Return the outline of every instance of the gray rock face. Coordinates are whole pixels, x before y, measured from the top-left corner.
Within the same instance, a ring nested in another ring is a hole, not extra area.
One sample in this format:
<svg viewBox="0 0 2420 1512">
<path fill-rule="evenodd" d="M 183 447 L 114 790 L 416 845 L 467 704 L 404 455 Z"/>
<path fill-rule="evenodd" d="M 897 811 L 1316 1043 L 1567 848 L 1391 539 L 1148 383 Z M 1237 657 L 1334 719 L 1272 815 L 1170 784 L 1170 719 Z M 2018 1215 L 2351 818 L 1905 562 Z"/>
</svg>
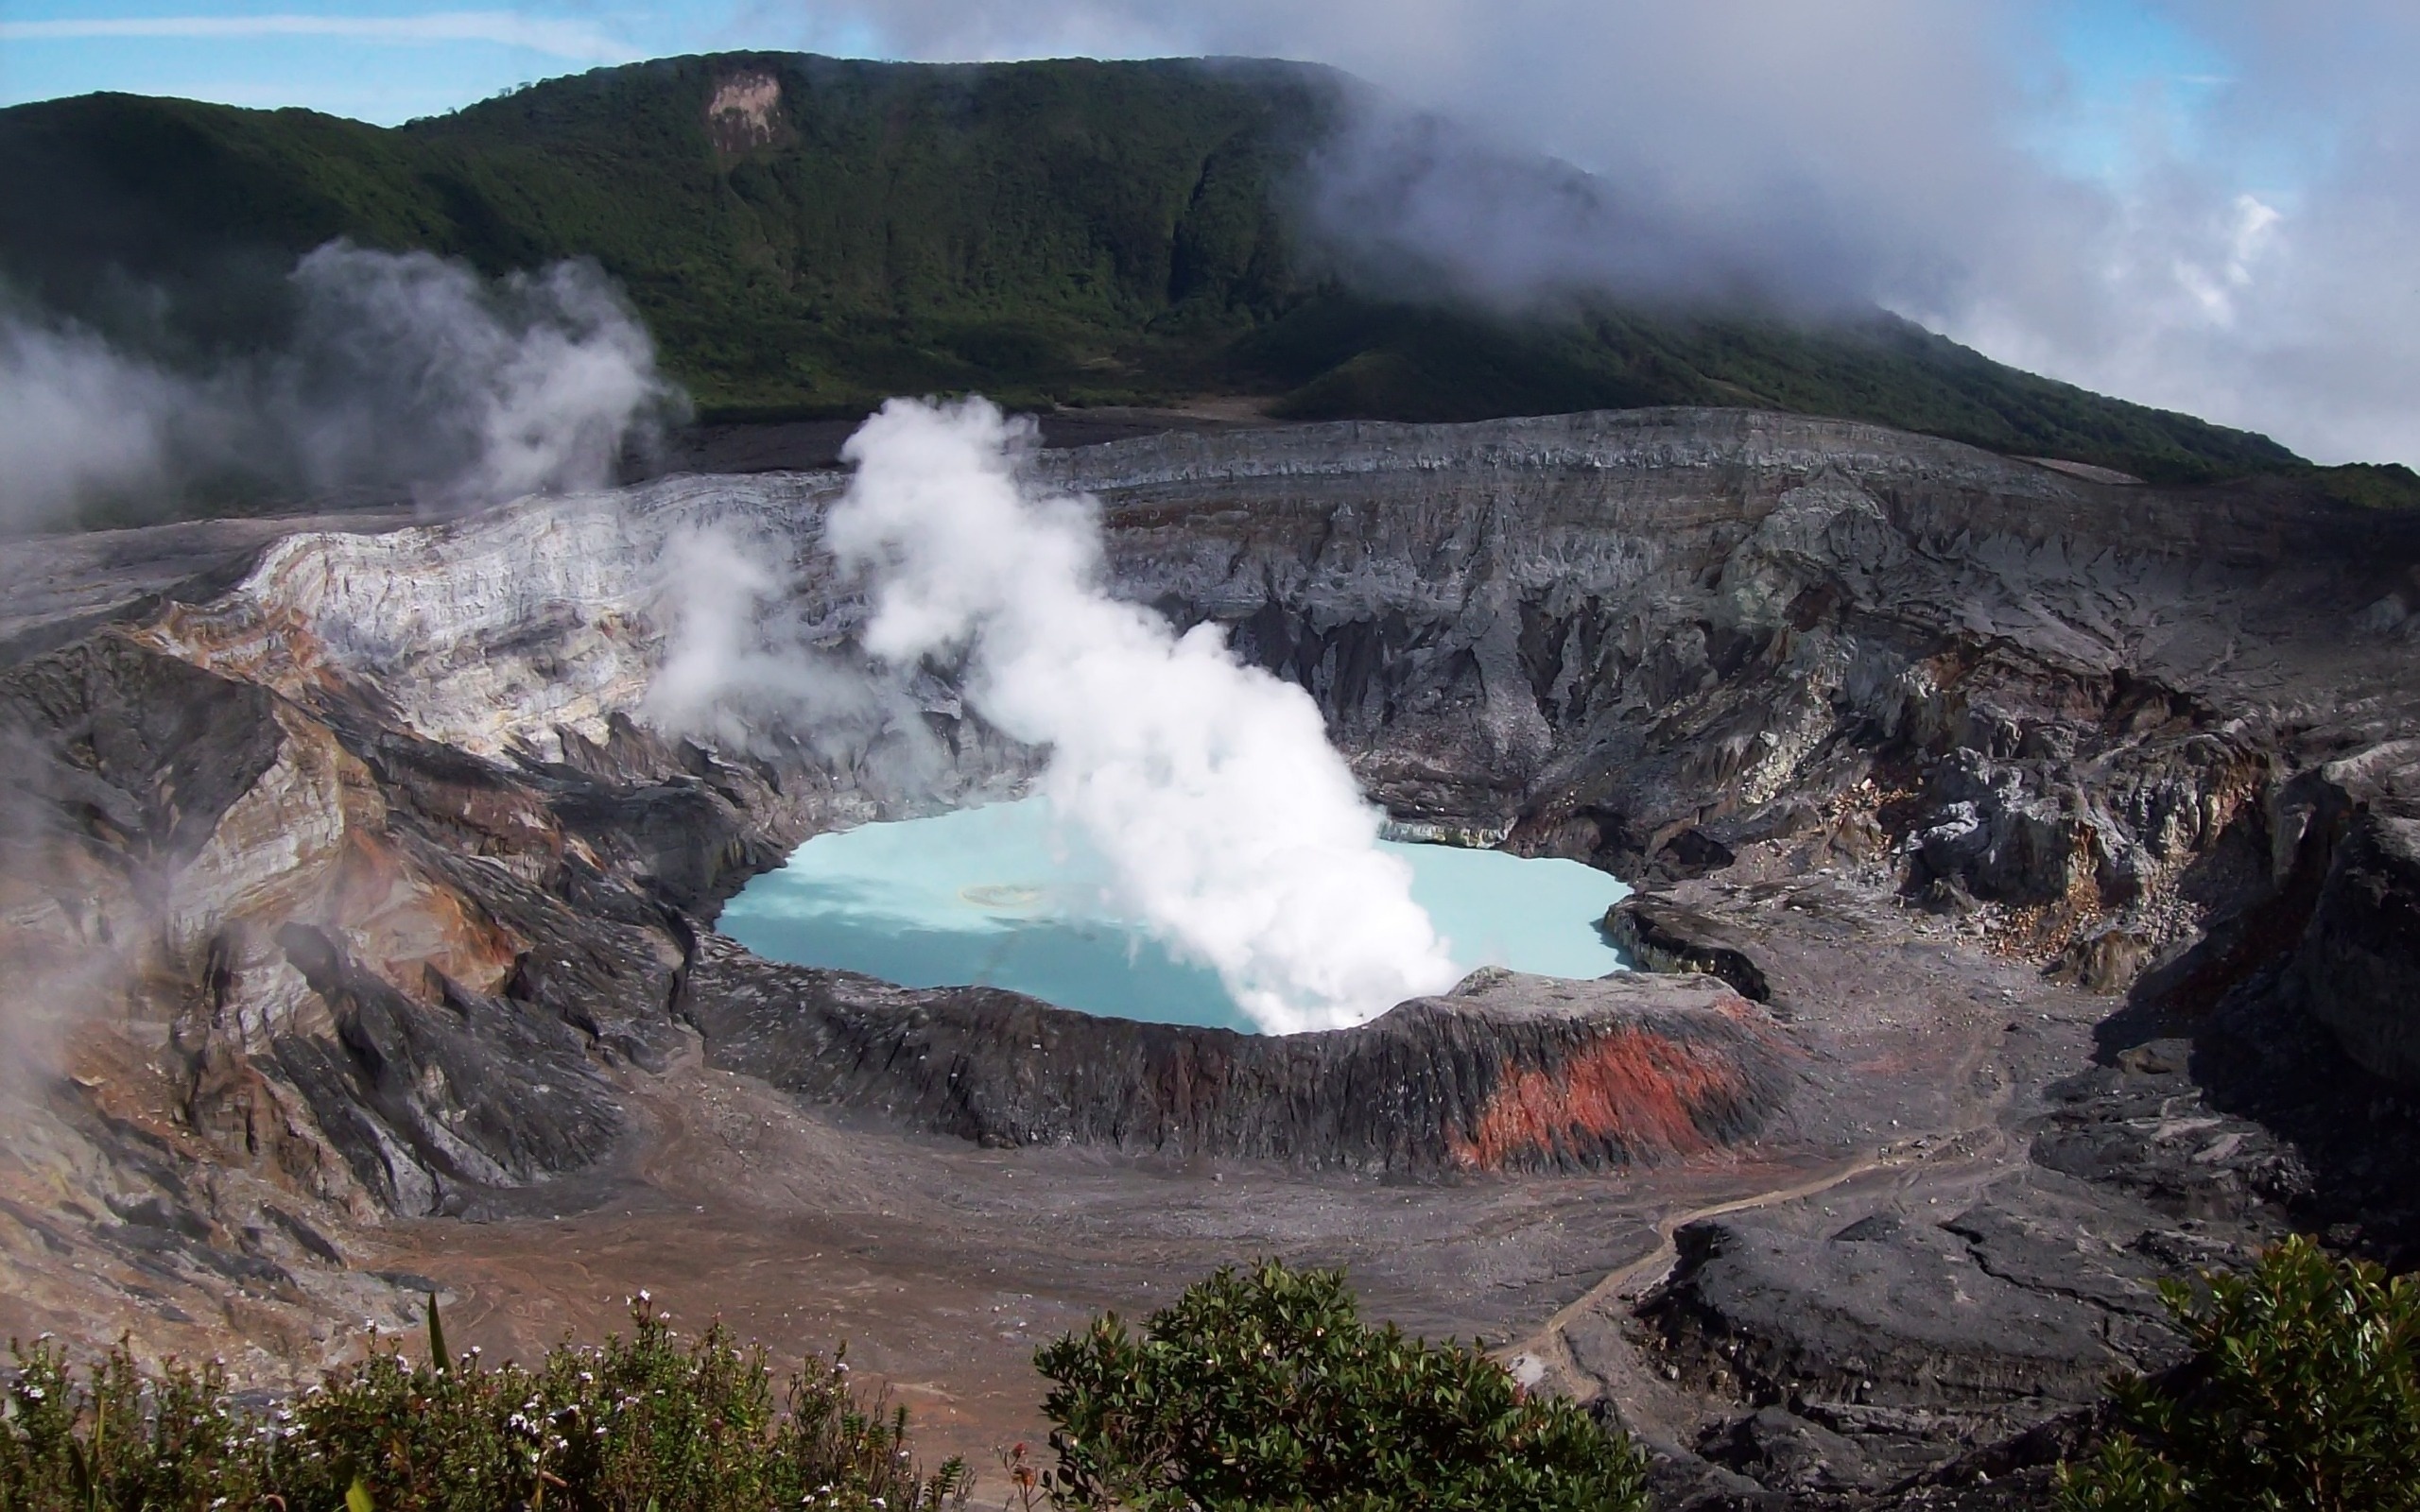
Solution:
<svg viewBox="0 0 2420 1512">
<path fill-rule="evenodd" d="M 2350 817 L 2343 839 L 2336 847 L 2311 919 L 2295 954 L 2289 988 L 2314 1017 L 2333 1030 L 2350 1057 L 2368 1070 L 2403 1089 L 2420 1090 L 2420 748 L 2383 782 L 2374 774 L 2337 773 L 2369 789 L 2365 805 Z"/>
<path fill-rule="evenodd" d="M 2028 1507 L 2051 1505 L 2052 1466 L 2083 1451 L 2106 1428 L 2100 1398 L 2112 1369 L 2163 1369 L 2183 1358 L 2150 1282 L 2167 1267 L 2131 1247 L 2112 1244 L 2095 1229 L 2114 1214 L 2047 1203 L 2016 1185 L 1942 1224 L 1877 1213 L 1820 1238 L 1757 1220 L 1713 1221 L 1682 1228 L 1675 1272 L 1638 1310 L 1644 1345 L 1668 1376 L 1732 1408 L 1711 1414 L 1686 1452 L 1670 1452 L 1676 1483 L 1699 1463 L 1750 1478 L 1754 1493 L 1729 1502 L 1707 1490 L 1675 1504 L 1811 1507 Z"/>
<path fill-rule="evenodd" d="M 2411 711 L 2386 660 L 2344 644 L 2352 619 L 2420 558 L 2420 535 L 2406 522 L 2308 510 L 2256 492 L 2180 499 L 2155 490 L 2092 485 L 2030 466 L 1844 424 L 1695 412 L 1651 412 L 1457 427 L 1319 426 L 1260 438 L 1167 438 L 1052 456 L 1052 476 L 1100 494 L 1124 591 L 1187 618 L 1221 622 L 1245 653 L 1314 692 L 1369 784 L 1401 818 L 1512 837 L 1515 847 L 1596 859 L 1631 876 L 1693 876 L 1764 840 L 1859 825 L 1907 856 L 1909 888 L 1983 903 L 1990 925 L 2108 990 L 2192 939 L 2214 903 L 2265 867 L 2262 802 L 2313 724 L 2368 742 L 2397 734 Z"/>
<path fill-rule="evenodd" d="M 2169 1040 L 2137 1046 L 2122 1054 L 2113 1066 L 2095 1067 L 2052 1084 L 2044 1093 L 2048 1108 L 2035 1125 L 2032 1159 L 2046 1168 L 2135 1194 L 2180 1218 L 2235 1220 L 2262 1206 L 2289 1207 L 2308 1194 L 2312 1176 L 2293 1150 L 2261 1124 L 2215 1108 L 2187 1073 L 2192 1052 L 2185 1041 Z"/>
<path fill-rule="evenodd" d="M 820 1102 L 859 1108 L 986 1144 L 1085 1143 L 1173 1158 L 1238 1157 L 1377 1173 L 1586 1170 L 1658 1161 L 1751 1140 L 1786 1103 L 1792 1053 L 1760 1013 L 1708 979 L 1624 975 L 1575 983 L 1483 970 L 1445 997 L 1411 1000 L 1360 1028 L 1279 1038 L 1090 1017 L 989 988 L 909 991 L 847 973 L 776 965 L 710 941 L 688 979 L 683 1008 L 704 1035 L 713 1062 Z"/>
<path fill-rule="evenodd" d="M 1771 1005 L 1775 989 L 1752 953 L 1752 944 L 1719 922 L 1651 893 L 1634 893 L 1610 908 L 1601 924 L 1608 937 L 1639 968 L 1663 972 L 1699 973 L 1718 978 L 1749 1000 Z"/>
<path fill-rule="evenodd" d="M 1876 1478 L 1853 1441 L 1819 1423 L 1776 1406 L 1766 1406 L 1709 1431 L 1696 1445 L 1700 1456 L 1748 1475 L 1758 1489 L 1809 1492 L 1850 1492 L 1870 1488 Z"/>
<path fill-rule="evenodd" d="M 779 801 L 753 774 L 692 754 L 704 782 L 664 744 L 625 730 L 626 755 L 650 751 L 655 769 L 609 788 L 568 766 L 505 768 L 410 736 L 343 698 L 309 710 L 253 682 L 225 678 L 112 631 L 0 672 L 0 736 L 21 759 L 26 783 L 12 791 L 7 874 L 20 927 L 9 943 L 19 992 L 64 999 L 70 1020 L 104 1000 L 164 1034 L 184 1119 L 228 1156 L 315 1198 L 347 1204 L 358 1195 L 406 1215 L 458 1209 L 480 1191 L 524 1186 L 588 1166 L 615 1145 L 623 1121 L 596 1067 L 618 1060 L 658 1065 L 677 1032 L 668 1010 L 687 932 L 675 910 L 778 856 Z"/>
</svg>

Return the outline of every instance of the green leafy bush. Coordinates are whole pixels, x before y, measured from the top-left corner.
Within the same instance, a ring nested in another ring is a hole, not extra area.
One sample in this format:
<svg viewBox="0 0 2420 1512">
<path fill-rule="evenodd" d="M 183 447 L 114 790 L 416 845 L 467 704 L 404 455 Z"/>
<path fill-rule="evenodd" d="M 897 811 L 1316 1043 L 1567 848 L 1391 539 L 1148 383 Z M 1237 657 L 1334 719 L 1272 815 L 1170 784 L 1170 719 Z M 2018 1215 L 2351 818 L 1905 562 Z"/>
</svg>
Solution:
<svg viewBox="0 0 2420 1512">
<path fill-rule="evenodd" d="M 955 1461 L 925 1479 L 908 1455 L 905 1409 L 887 1414 L 850 1389 L 844 1361 L 811 1361 L 778 1401 L 762 1349 L 741 1349 L 718 1325 L 684 1344 L 644 1296 L 632 1308 L 632 1333 L 598 1349 L 557 1348 L 537 1370 L 481 1366 L 475 1351 L 448 1357 L 432 1311 L 431 1362 L 414 1364 L 384 1348 L 290 1402 L 267 1410 L 239 1403 L 217 1366 L 143 1372 L 122 1347 L 79 1379 L 53 1344 L 20 1349 L 0 1435 L 0 1506 L 14 1512 L 69 1512 L 282 1505 L 293 1512 L 565 1508 L 622 1512 L 794 1507 L 918 1512 L 963 1504 L 969 1478 Z"/>
<path fill-rule="evenodd" d="M 2066 1512 L 2410 1512 L 2420 1507 L 2420 1282 L 2358 1261 L 2335 1261 L 2309 1239 L 2295 1238 L 2271 1251 L 2250 1275 L 2210 1277 L 2205 1300 L 2179 1283 L 2163 1286 L 2164 1298 L 2197 1352 L 2187 1367 L 2164 1379 L 2129 1378 L 2117 1387 L 2118 1433 L 2096 1457 L 2064 1473 L 2060 1503 Z"/>
<path fill-rule="evenodd" d="M 1293 1271 L 1274 1262 L 1251 1270 L 1222 1269 L 1132 1332 L 1113 1314 L 1041 1350 L 1036 1365 L 1054 1384 L 1046 1402 L 1059 1461 L 1045 1488 L 1060 1506 L 1129 1508 L 1135 1512 L 1316 1507 L 1324 1509 L 1469 1508 L 1631 1512 L 1645 1505 L 1642 1457 L 1566 1400 L 1528 1398 L 1504 1368 L 1470 1349 L 1408 1338 L 1395 1326 L 1365 1326 L 1341 1271 Z"/>
</svg>

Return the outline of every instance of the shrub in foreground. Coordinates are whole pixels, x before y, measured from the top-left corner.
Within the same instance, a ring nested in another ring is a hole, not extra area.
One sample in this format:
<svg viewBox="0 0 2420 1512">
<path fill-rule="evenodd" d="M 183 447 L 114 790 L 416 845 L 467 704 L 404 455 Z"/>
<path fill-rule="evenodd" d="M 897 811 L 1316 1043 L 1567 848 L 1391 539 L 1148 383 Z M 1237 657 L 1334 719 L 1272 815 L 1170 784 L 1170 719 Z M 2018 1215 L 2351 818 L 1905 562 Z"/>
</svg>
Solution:
<svg viewBox="0 0 2420 1512">
<path fill-rule="evenodd" d="M 968 1477 L 955 1461 L 927 1480 L 909 1460 L 905 1409 L 888 1414 L 849 1388 L 844 1362 L 811 1360 L 778 1400 L 762 1349 L 739 1348 L 718 1325 L 684 1344 L 644 1296 L 632 1307 L 632 1332 L 596 1349 L 559 1347 L 535 1369 L 481 1366 L 475 1351 L 449 1357 L 432 1307 L 430 1361 L 415 1364 L 384 1348 L 283 1406 L 259 1410 L 234 1400 L 217 1366 L 143 1372 L 122 1347 L 79 1379 L 54 1345 L 20 1349 L 0 1435 L 0 1507 L 11 1512 L 87 1512 L 283 1505 L 291 1512 L 574 1508 L 600 1512 L 760 1512 L 769 1506 L 915 1512 L 963 1504 Z"/>
<path fill-rule="evenodd" d="M 2251 1274 L 2210 1277 L 2206 1300 L 2178 1283 L 2163 1285 L 2163 1297 L 2196 1352 L 2187 1366 L 2164 1378 L 2123 1380 L 2115 1394 L 2118 1432 L 2097 1456 L 2063 1473 L 2063 1512 L 2420 1512 L 2420 1280 L 2393 1278 L 2362 1261 L 2335 1261 L 2310 1240 L 2297 1237 L 2270 1251 Z"/>
<path fill-rule="evenodd" d="M 1564 1400 L 1528 1397 L 1501 1366 L 1470 1349 L 1408 1338 L 1395 1326 L 1365 1326 L 1341 1271 L 1291 1271 L 1273 1262 L 1250 1270 L 1221 1269 L 1131 1332 L 1114 1314 L 1041 1350 L 1035 1363 L 1053 1385 L 1046 1403 L 1058 1462 L 1044 1489 L 1059 1505 L 1165 1512 L 1315 1507 L 1325 1509 L 1530 1509 L 1533 1512 L 1633 1512 L 1645 1506 L 1643 1457 Z"/>
</svg>

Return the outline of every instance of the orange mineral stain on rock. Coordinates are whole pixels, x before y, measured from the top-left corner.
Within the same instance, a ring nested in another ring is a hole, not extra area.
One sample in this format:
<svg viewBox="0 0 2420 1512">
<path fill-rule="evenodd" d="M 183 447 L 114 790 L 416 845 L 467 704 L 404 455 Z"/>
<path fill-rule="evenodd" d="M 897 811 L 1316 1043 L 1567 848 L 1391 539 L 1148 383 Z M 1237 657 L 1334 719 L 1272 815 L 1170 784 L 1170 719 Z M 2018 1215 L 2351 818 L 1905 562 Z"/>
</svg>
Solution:
<svg viewBox="0 0 2420 1512">
<path fill-rule="evenodd" d="M 313 691 L 339 691 L 345 683 L 341 672 L 308 618 L 286 606 L 264 610 L 240 598 L 232 604 L 199 607 L 179 603 L 167 605 L 150 623 L 126 633 L 135 642 L 220 676 L 253 682 L 291 698 L 302 699 Z"/>
<path fill-rule="evenodd" d="M 437 996 L 427 974 L 432 970 L 482 994 L 498 992 L 526 943 L 450 887 L 421 873 L 376 835 L 357 834 L 353 837 L 332 895 L 328 915 L 354 957 L 400 991 L 424 1003 Z"/>
<path fill-rule="evenodd" d="M 1751 1076 L 1725 1044 L 1680 1040 L 1641 1026 L 1615 1026 L 1553 1067 L 1512 1070 L 1475 1120 L 1466 1137 L 1453 1141 L 1457 1162 L 1470 1169 L 1497 1170 L 1528 1165 L 1558 1149 L 1610 1148 L 1634 1160 L 1701 1152 L 1713 1143 L 1701 1119 L 1730 1122 L 1757 1099 Z"/>
</svg>

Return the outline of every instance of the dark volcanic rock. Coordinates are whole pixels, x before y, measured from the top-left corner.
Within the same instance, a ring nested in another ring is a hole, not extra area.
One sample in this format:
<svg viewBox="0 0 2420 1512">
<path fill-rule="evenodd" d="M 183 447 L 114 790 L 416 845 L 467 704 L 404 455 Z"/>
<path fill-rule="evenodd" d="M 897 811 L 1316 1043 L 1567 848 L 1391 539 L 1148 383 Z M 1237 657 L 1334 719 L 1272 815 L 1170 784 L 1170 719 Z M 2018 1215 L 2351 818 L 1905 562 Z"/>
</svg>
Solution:
<svg viewBox="0 0 2420 1512">
<path fill-rule="evenodd" d="M 290 958 L 335 1015 L 337 1040 L 280 1036 L 273 1052 L 361 1177 L 394 1211 L 415 1214 L 459 1209 L 462 1189 L 517 1187 L 586 1166 L 610 1149 L 624 1128 L 619 1105 L 589 1059 L 585 1039 L 562 1020 L 525 1003 L 470 992 L 450 982 L 441 984 L 437 1005 L 421 1005 L 351 962 L 327 936 L 305 925 L 289 925 L 279 936 Z"/>
<path fill-rule="evenodd" d="M 2089 1401 L 2120 1358 L 2101 1339 L 2096 1314 L 2076 1300 L 2014 1285 L 1980 1267 L 1953 1236 L 1914 1227 L 1816 1240 L 1738 1221 L 1690 1224 L 1677 1235 L 1680 1264 L 1662 1294 L 1646 1311 L 1684 1372 L 1727 1382 L 1731 1394 L 1767 1403 L 1806 1399 L 1895 1406 L 2001 1406 L 2025 1400 Z"/>
<path fill-rule="evenodd" d="M 2169 1040 L 2121 1052 L 2114 1065 L 2091 1069 L 2055 1083 L 2045 1091 L 2048 1109 L 2036 1124 L 2031 1150 L 2033 1161 L 2049 1169 L 2128 1192 L 2178 1217 L 2245 1222 L 2264 1207 L 2282 1211 L 2308 1191 L 2311 1177 L 2297 1155 L 2259 1124 L 2212 1108 L 2189 1073 L 2191 1050 L 2187 1043 Z"/>
<path fill-rule="evenodd" d="M 2355 817 L 2334 858 L 2306 936 L 2297 949 L 2287 987 L 2313 1017 L 2332 1030 L 2351 1058 L 2377 1075 L 2406 1090 L 2420 1091 L 2420 814 L 2395 814 L 2375 806 Z"/>
<path fill-rule="evenodd" d="M 669 1012 L 689 926 L 662 898 L 708 880 L 740 825 L 692 824 L 686 841 L 660 833 L 602 866 L 576 827 L 618 804 L 646 809 L 652 785 L 642 780 L 611 790 L 571 769 L 516 769 L 398 730 L 374 693 L 328 681 L 303 701 L 205 669 L 114 630 L 0 671 L 0 733 L 22 763 L 4 828 L 10 880 L 38 879 L 57 889 L 9 943 L 19 990 L 54 996 L 69 1016 L 97 986 L 125 981 L 130 1016 L 161 1026 L 190 1125 L 233 1158 L 318 1199 L 345 1201 L 352 1181 L 381 1206 L 411 1214 L 459 1207 L 467 1194 L 540 1183 L 591 1165 L 618 1142 L 623 1119 L 599 1070 L 618 1058 L 657 1066 L 681 1033 Z M 696 811 L 704 781 L 683 769 L 664 779 Z M 707 773 L 729 785 L 752 780 L 707 762 Z"/>
<path fill-rule="evenodd" d="M 0 675 L 0 747 L 11 757 L 4 839 L 16 843 L 43 833 L 95 837 L 103 845 L 137 844 L 143 860 L 166 865 L 192 859 L 223 816 L 274 763 L 284 736 L 274 719 L 275 697 L 253 684 L 216 676 L 117 636 L 102 634 Z"/>
<path fill-rule="evenodd" d="M 1766 1005 L 1773 1002 L 1772 985 L 1743 941 L 1716 919 L 1643 890 L 1613 905 L 1601 924 L 1606 936 L 1632 960 L 1645 969 L 1669 972 L 1699 972 L 1719 978 L 1747 1000 Z"/>
<path fill-rule="evenodd" d="M 1874 1477 L 1855 1445 L 1846 1437 L 1779 1406 L 1767 1406 L 1713 1429 L 1701 1438 L 1696 1451 L 1706 1459 L 1749 1475 L 1760 1486 L 1771 1489 L 1817 1492 L 1856 1490 L 1872 1485 Z"/>
<path fill-rule="evenodd" d="M 714 939 L 703 948 L 686 984 L 683 1009 L 703 1034 L 712 1064 L 755 1075 L 816 1101 L 860 1108 L 986 1144 L 1085 1143 L 1172 1157 L 1249 1157 L 1367 1171 L 1582 1170 L 1651 1161 L 1751 1139 L 1785 1103 L 1794 1057 L 1762 1013 L 1712 981 L 1627 973 L 1585 983 L 1481 971 L 1446 997 L 1414 1000 L 1357 1029 L 1278 1037 L 1094 1017 L 990 988 L 908 990 L 849 973 L 777 965 Z"/>
</svg>

